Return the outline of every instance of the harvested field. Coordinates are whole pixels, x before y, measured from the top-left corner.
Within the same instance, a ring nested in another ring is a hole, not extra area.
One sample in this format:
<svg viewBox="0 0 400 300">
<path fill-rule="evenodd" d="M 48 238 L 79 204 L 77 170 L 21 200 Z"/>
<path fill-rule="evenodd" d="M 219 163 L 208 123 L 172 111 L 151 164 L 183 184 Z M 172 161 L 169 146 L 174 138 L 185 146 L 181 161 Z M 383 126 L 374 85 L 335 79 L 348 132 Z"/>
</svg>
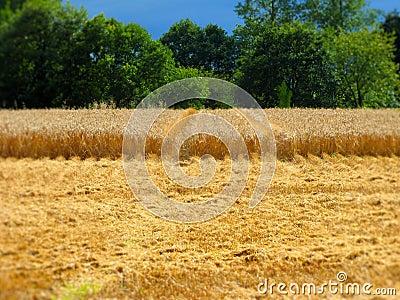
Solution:
<svg viewBox="0 0 400 300">
<path fill-rule="evenodd" d="M 26 157 L 36 158 L 61 156 L 68 158 L 76 156 L 82 158 L 94 157 L 115 159 L 120 157 L 124 130 L 132 111 L 128 110 L 106 110 L 30 110 L 14 111 L 0 110 L 0 156 L 21 158 Z M 268 109 L 265 111 L 272 125 L 277 143 L 277 153 L 279 158 L 293 158 L 296 153 L 305 156 L 309 154 L 319 155 L 326 153 L 330 154 L 337 153 L 345 155 L 400 155 L 400 110 L 358 110 Z M 159 155 L 162 141 L 169 126 L 184 116 L 187 112 L 176 110 L 167 110 L 157 122 L 147 138 L 147 153 Z M 249 150 L 256 153 L 258 148 L 254 133 L 235 110 L 217 110 L 215 111 L 198 111 L 220 115 L 236 126 L 244 137 Z M 211 139 L 206 139 L 207 150 L 217 157 L 222 158 L 226 155 L 226 150 L 222 148 Z M 198 145 L 195 141 L 187 147 L 188 155 L 198 155 Z"/>
<path fill-rule="evenodd" d="M 257 285 L 265 279 L 272 283 L 311 283 L 320 284 L 336 279 L 336 274 L 341 271 L 348 275 L 347 282 L 373 284 L 372 293 L 377 288 L 396 288 L 400 293 L 400 177 L 400 158 L 396 157 L 316 156 L 310 155 L 308 159 L 295 155 L 292 161 L 278 161 L 276 173 L 268 193 L 260 205 L 253 209 L 247 207 L 252 188 L 247 187 L 238 202 L 226 213 L 210 222 L 190 225 L 171 223 L 155 217 L 147 212 L 133 196 L 127 185 L 120 160 L 70 159 L 0 159 L 0 299 L 80 299 L 85 298 L 108 299 L 261 299 L 265 297 L 257 292 Z M 160 168 L 160 161 L 155 158 L 148 161 L 152 169 Z M 187 168 L 195 171 L 197 164 L 192 160 L 187 163 Z M 189 201 L 193 195 L 182 193 L 181 201 Z M 224 181 L 226 173 L 217 172 L 217 180 Z M 323 294 L 325 298 L 341 298 L 345 296 Z M 172 187 L 168 192 L 180 196 L 179 191 Z M 376 297 L 363 295 L 363 299 L 381 299 Z M 250 177 L 249 186 L 255 177 L 254 172 Z M 311 297 L 298 295 L 296 299 Z M 221 164 L 229 165 L 229 160 Z"/>
<path fill-rule="evenodd" d="M 245 188 L 239 199 L 227 212 L 206 223 L 190 224 L 172 223 L 151 215 L 135 197 L 129 188 L 122 166 L 121 153 L 124 130 L 132 110 L 44 110 L 0 111 L 0 299 L 249 299 L 276 298 L 278 293 L 262 295 L 256 289 L 267 279 L 269 284 L 311 283 L 319 286 L 330 281 L 337 282 L 337 274 L 344 271 L 348 277 L 345 283 L 370 284 L 372 296 L 333 295 L 326 290 L 322 295 L 287 295 L 289 299 L 345 298 L 378 299 L 395 299 L 395 296 L 377 297 L 378 288 L 393 288 L 400 294 L 400 110 L 355 110 L 267 109 L 266 113 L 271 123 L 277 143 L 278 159 L 275 174 L 268 192 L 261 203 L 253 209 L 248 208 L 260 169 L 259 146 L 248 123 L 234 110 L 200 111 L 167 110 L 155 124 L 148 136 L 146 147 L 148 172 L 163 194 L 185 203 L 206 201 L 218 193 L 229 180 L 231 161 L 226 155 L 226 148 L 213 137 L 197 135 L 184 146 L 185 160 L 180 163 L 188 175 L 199 175 L 199 155 L 209 152 L 217 158 L 215 176 L 204 187 L 193 190 L 169 182 L 160 160 L 161 143 L 169 129 L 184 117 L 196 113 L 210 113 L 222 116 L 239 129 L 251 154 L 251 172 L 244 182 Z"/>
</svg>

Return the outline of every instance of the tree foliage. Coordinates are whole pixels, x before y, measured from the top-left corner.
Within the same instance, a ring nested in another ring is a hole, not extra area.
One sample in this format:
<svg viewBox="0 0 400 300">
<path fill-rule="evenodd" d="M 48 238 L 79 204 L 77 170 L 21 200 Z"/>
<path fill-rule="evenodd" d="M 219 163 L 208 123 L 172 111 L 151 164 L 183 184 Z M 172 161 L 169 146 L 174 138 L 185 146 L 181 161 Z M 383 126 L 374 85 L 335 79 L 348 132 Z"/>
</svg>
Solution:
<svg viewBox="0 0 400 300">
<path fill-rule="evenodd" d="M 235 10 L 239 16 L 240 16 L 245 20 L 260 20 L 265 23 L 274 24 L 280 25 L 281 24 L 289 23 L 298 19 L 301 10 L 301 6 L 297 0 L 245 0 L 237 3 Z"/>
<path fill-rule="evenodd" d="M 365 0 L 241 0 L 236 7 L 236 11 L 244 20 L 244 24 L 237 26 L 233 35 L 229 35 L 220 26 L 211 24 L 202 28 L 188 19 L 176 23 L 158 40 L 154 40 L 144 28 L 134 23 L 127 24 L 101 14 L 90 19 L 83 8 L 79 9 L 62 0 L 0 0 L 0 107 L 16 108 L 79 107 L 90 107 L 94 103 L 104 103 L 117 107 L 134 107 L 148 94 L 166 83 L 184 78 L 204 76 L 222 78 L 238 84 L 254 95 L 262 106 L 305 107 L 399 107 L 400 18 L 397 12 L 389 14 L 379 30 L 375 24 L 378 12 L 368 9 Z M 226 106 L 208 99 L 191 99 L 174 107 L 218 108 Z"/>
<path fill-rule="evenodd" d="M 86 17 L 86 12 L 68 5 L 63 6 L 60 1 L 49 1 L 40 0 L 26 2 L 22 10 L 18 11 L 8 26 L 4 26 L 0 38 L 0 98 L 5 106 L 25 107 L 49 107 L 57 105 L 60 98 L 70 83 L 65 75 L 71 66 L 69 60 L 75 32 L 81 27 Z"/>
<path fill-rule="evenodd" d="M 81 94 L 74 95 L 73 99 L 85 98 L 93 102 L 102 102 L 106 101 L 114 103 L 117 107 L 126 106 L 133 106 L 153 90 L 166 83 L 174 68 L 174 63 L 171 52 L 159 42 L 152 40 L 146 30 L 136 24 L 124 24 L 114 19 L 107 19 L 102 14 L 86 22 L 78 37 L 79 41 L 76 48 L 76 57 L 83 58 L 79 71 L 82 84 L 89 84 L 90 88 L 79 86 L 75 89 Z"/>
<path fill-rule="evenodd" d="M 393 62 L 394 56 L 394 38 L 386 35 L 379 31 L 370 32 L 367 28 L 358 32 L 346 33 L 343 32 L 327 40 L 332 42 L 328 44 L 334 60 L 336 69 L 336 77 L 339 87 L 338 99 L 343 105 L 353 107 L 398 107 L 399 103 L 398 99 L 399 79 L 397 72 L 399 67 Z"/>
<path fill-rule="evenodd" d="M 279 107 L 282 108 L 290 108 L 291 106 L 291 99 L 293 95 L 292 91 L 288 89 L 287 85 L 285 81 L 282 81 L 281 86 L 280 84 L 277 88 L 277 90 L 279 101 Z"/>
<path fill-rule="evenodd" d="M 150 92 L 169 81 L 175 69 L 171 51 L 159 42 L 152 40 L 146 30 L 136 24 L 124 24 L 114 19 L 107 19 L 102 14 L 88 21 L 86 12 L 54 0 L 41 0 L 39 1 L 28 1 L 17 14 L 12 23 L 0 36 L 0 97 L 5 107 L 48 107 L 63 106 L 72 107 L 87 106 L 94 102 L 107 102 L 118 107 L 134 105 Z"/>
<path fill-rule="evenodd" d="M 28 0 L 0 0 L 0 9 L 4 9 L 8 8 L 12 10 L 13 11 L 15 11 L 22 8 L 22 5 Z"/>
<path fill-rule="evenodd" d="M 367 4 L 365 0 L 243 0 L 236 5 L 236 12 L 245 20 L 257 20 L 265 23 L 279 25 L 290 23 L 294 21 L 300 21 L 311 24 L 321 29 L 331 28 L 348 30 L 350 31 L 359 29 L 365 26 L 373 25 L 379 11 L 371 9 L 367 9 Z"/>
<path fill-rule="evenodd" d="M 337 30 L 353 31 L 357 31 L 366 26 L 373 26 L 380 12 L 379 10 L 371 9 L 367 8 L 367 2 L 364 0 L 306 0 L 303 6 L 302 16 L 304 21 L 311 23 L 322 29 L 333 28 Z"/>
<path fill-rule="evenodd" d="M 178 65 L 184 67 L 202 69 L 211 72 L 217 76 L 226 79 L 231 79 L 235 68 L 236 49 L 234 38 L 227 35 L 226 31 L 219 26 L 210 24 L 203 28 L 186 19 L 179 22 L 171 26 L 170 30 L 161 37 L 160 41 L 171 49 L 174 58 Z"/>
<path fill-rule="evenodd" d="M 316 31 L 298 23 L 292 25 L 278 26 L 264 25 L 252 47 L 242 58 L 239 70 L 239 85 L 245 89 L 252 91 L 252 93 L 263 106 L 269 107 L 279 105 L 279 88 L 283 83 L 291 94 L 291 102 L 293 106 L 314 107 L 333 106 L 335 94 L 335 85 L 333 81 L 333 73 L 327 52 L 323 50 L 321 36 Z"/>
<path fill-rule="evenodd" d="M 398 65 L 400 62 L 400 15 L 399 13 L 395 11 L 396 12 L 389 13 L 386 17 L 385 21 L 382 26 L 385 32 L 389 34 L 394 34 L 395 38 L 395 48 L 396 46 L 395 53 L 395 61 Z"/>
</svg>

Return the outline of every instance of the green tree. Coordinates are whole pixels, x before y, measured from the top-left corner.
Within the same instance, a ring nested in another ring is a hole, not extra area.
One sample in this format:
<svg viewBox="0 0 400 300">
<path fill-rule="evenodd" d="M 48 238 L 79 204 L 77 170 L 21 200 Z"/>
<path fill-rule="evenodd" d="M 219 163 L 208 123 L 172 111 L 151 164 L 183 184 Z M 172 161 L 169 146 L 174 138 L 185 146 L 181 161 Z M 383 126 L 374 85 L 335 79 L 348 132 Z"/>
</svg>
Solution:
<svg viewBox="0 0 400 300">
<path fill-rule="evenodd" d="M 297 0 L 245 0 L 238 3 L 235 8 L 236 13 L 245 20 L 260 20 L 265 23 L 274 24 L 282 24 L 291 22 L 296 20 L 299 16 L 301 10 L 301 6 Z"/>
<path fill-rule="evenodd" d="M 400 62 L 400 17 L 399 13 L 395 11 L 396 12 L 389 13 L 386 17 L 385 21 L 382 26 L 385 32 L 389 34 L 394 34 L 395 36 L 395 48 L 396 46 L 395 53 L 395 61 L 398 65 Z"/>
<path fill-rule="evenodd" d="M 318 29 L 333 28 L 337 29 L 341 28 L 350 31 L 357 30 L 365 26 L 373 25 L 380 13 L 379 10 L 368 9 L 367 4 L 365 0 L 245 0 L 238 3 L 235 10 L 245 21 L 258 21 L 262 23 L 274 24 L 279 25 L 289 23 L 294 21 L 298 21 L 315 25 Z"/>
<path fill-rule="evenodd" d="M 101 15 L 88 21 L 85 10 L 78 10 L 69 4 L 63 5 L 59 0 L 30 0 L 24 4 L 23 8 L 12 14 L 0 27 L 0 105 L 8 107 L 77 107 L 88 106 L 95 102 L 104 102 L 118 106 L 134 106 L 150 92 L 169 81 L 175 68 L 172 52 L 158 41 L 154 41 L 145 29 L 136 24 L 124 24 L 114 19 L 108 19 Z"/>
<path fill-rule="evenodd" d="M 173 108 L 184 109 L 191 107 L 197 109 L 202 109 L 209 108 L 213 109 L 220 108 L 229 108 L 228 106 L 220 102 L 209 99 L 207 97 L 200 99 L 189 99 L 181 102 L 174 105 Z M 197 77 L 212 77 L 213 73 L 193 68 L 176 67 L 172 73 L 172 75 L 169 79 L 170 82 L 183 79 Z M 206 85 L 202 87 L 202 94 L 209 95 L 211 89 Z M 192 86 L 186 87 L 190 93 L 194 89 L 198 89 L 199 85 Z M 174 95 L 169 95 L 172 97 Z"/>
<path fill-rule="evenodd" d="M 263 107 L 279 106 L 279 91 L 282 84 L 286 85 L 286 93 L 291 95 L 292 106 L 313 107 L 326 107 L 335 106 L 335 96 L 336 86 L 334 80 L 332 64 L 327 53 L 323 48 L 322 35 L 315 30 L 298 23 L 292 25 L 272 26 L 267 24 L 263 26 L 253 44 L 239 61 L 239 69 L 236 75 L 240 86 L 252 93 Z"/>
<path fill-rule="evenodd" d="M 360 31 L 348 33 L 342 32 L 338 35 L 331 36 L 331 39 L 326 39 L 329 48 L 335 62 L 336 72 L 336 79 L 340 86 L 338 98 L 343 105 L 353 107 L 393 107 L 400 106 L 397 97 L 400 83 L 398 73 L 397 75 L 398 67 L 393 61 L 394 55 L 394 38 L 377 31 L 370 32 L 367 28 Z"/>
<path fill-rule="evenodd" d="M 314 24 L 319 28 L 324 29 L 329 28 L 333 28 L 337 30 L 342 29 L 346 31 L 356 31 L 366 26 L 372 26 L 376 22 L 377 18 L 381 13 L 379 10 L 373 9 L 368 9 L 366 0 L 306 0 L 303 6 L 302 15 L 302 20 Z"/>
<path fill-rule="evenodd" d="M 135 23 L 125 24 L 112 18 L 108 19 L 103 15 L 99 15 L 86 23 L 81 32 L 77 49 L 77 57 L 85 57 L 85 62 L 81 65 L 78 83 L 81 87 L 76 89 L 79 94 L 74 97 L 89 99 L 89 102 L 103 102 L 114 103 L 117 107 L 128 106 L 134 106 L 151 91 L 168 82 L 175 67 L 171 51 L 159 42 L 153 40 L 145 29 Z"/>
<path fill-rule="evenodd" d="M 8 7 L 9 8 L 14 11 L 15 11 L 22 8 L 22 5 L 28 0 L 0 0 L 0 9 L 4 9 Z"/>
<path fill-rule="evenodd" d="M 220 26 L 209 24 L 204 29 L 187 19 L 179 22 L 171 26 L 170 30 L 161 37 L 160 41 L 171 49 L 174 58 L 178 65 L 187 68 L 195 68 L 213 72 L 217 76 L 226 79 L 231 79 L 235 68 L 236 50 L 235 39 L 227 34 Z"/>
<path fill-rule="evenodd" d="M 203 64 L 199 66 L 208 71 L 211 71 L 219 77 L 224 79 L 231 80 L 236 66 L 235 61 L 237 57 L 236 41 L 233 36 L 228 36 L 227 32 L 217 25 L 209 24 L 203 30 L 205 42 L 201 49 L 202 50 Z"/>
<path fill-rule="evenodd" d="M 21 10 L 17 10 L 6 26 L 2 26 L 0 33 L 0 96 L 3 106 L 12 107 L 54 107 L 60 99 L 60 95 L 66 90 L 70 83 L 68 77 L 64 77 L 68 68 L 66 64 L 70 53 L 70 44 L 76 32 L 82 25 L 86 19 L 86 12 L 75 8 L 69 5 L 63 6 L 59 0 L 41 0 L 35 1 L 31 0 L 26 2 Z"/>
<path fill-rule="evenodd" d="M 168 32 L 163 35 L 160 40 L 162 43 L 171 49 L 175 60 L 180 66 L 188 68 L 197 68 L 200 66 L 201 62 L 200 48 L 204 41 L 201 27 L 195 24 L 189 19 L 186 19 L 172 25 Z"/>
<path fill-rule="evenodd" d="M 293 95 L 292 91 L 289 90 L 285 81 L 283 81 L 282 84 L 277 87 L 277 89 L 279 100 L 279 107 L 282 108 L 290 108 L 291 106 L 291 99 Z"/>
</svg>

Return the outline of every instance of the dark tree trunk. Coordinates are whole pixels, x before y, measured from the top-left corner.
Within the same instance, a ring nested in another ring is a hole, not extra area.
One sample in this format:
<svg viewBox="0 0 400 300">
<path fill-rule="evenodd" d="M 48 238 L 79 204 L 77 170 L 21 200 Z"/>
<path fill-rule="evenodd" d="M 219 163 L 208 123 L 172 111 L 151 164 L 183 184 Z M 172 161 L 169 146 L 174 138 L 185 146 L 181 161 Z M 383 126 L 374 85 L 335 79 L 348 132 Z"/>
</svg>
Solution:
<svg viewBox="0 0 400 300">
<path fill-rule="evenodd" d="M 272 0 L 271 3 L 271 23 L 275 23 L 276 19 L 276 9 L 275 0 Z"/>
<path fill-rule="evenodd" d="M 358 82 L 356 83 L 357 89 L 357 106 L 360 108 L 364 107 L 363 106 L 363 98 L 360 86 Z"/>
</svg>

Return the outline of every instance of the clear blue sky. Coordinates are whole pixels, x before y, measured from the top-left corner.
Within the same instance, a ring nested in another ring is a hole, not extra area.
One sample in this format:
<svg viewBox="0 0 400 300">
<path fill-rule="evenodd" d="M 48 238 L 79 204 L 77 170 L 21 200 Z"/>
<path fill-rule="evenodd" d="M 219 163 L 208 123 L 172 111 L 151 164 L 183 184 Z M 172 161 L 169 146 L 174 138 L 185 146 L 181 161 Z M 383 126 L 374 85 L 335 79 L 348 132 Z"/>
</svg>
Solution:
<svg viewBox="0 0 400 300">
<path fill-rule="evenodd" d="M 189 18 L 200 26 L 204 26 L 210 23 L 216 24 L 222 27 L 230 33 L 241 20 L 238 18 L 233 10 L 239 0 L 113 0 L 89 0 L 85 1 L 79 0 L 70 0 L 70 3 L 76 6 L 83 5 L 88 11 L 91 17 L 103 12 L 106 17 L 113 17 L 126 23 L 132 22 L 137 23 L 148 30 L 153 36 L 153 38 L 159 38 L 163 33 L 168 31 L 171 25 L 182 19 Z M 386 12 L 390 12 L 397 8 L 400 12 L 400 0 L 373 0 L 369 2 L 371 8 L 378 8 Z"/>
</svg>

